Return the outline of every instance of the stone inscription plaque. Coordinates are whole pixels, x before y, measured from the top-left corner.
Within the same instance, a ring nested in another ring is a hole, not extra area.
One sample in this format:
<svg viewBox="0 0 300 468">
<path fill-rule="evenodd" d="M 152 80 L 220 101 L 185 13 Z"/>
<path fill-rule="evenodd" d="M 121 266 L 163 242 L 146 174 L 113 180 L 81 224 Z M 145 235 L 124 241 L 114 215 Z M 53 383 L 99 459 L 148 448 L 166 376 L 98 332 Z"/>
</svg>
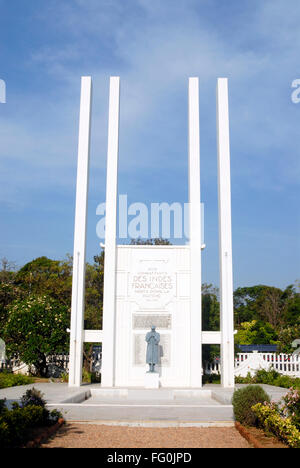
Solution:
<svg viewBox="0 0 300 468">
<path fill-rule="evenodd" d="M 172 265 L 172 261 L 168 258 L 149 259 L 144 257 L 140 258 L 136 257 L 129 277 L 128 291 L 130 296 L 141 308 L 159 309 L 163 308 L 173 299 L 176 294 L 176 276 Z"/>
<path fill-rule="evenodd" d="M 153 325 L 159 329 L 171 329 L 171 314 L 165 314 L 161 315 L 155 314 L 133 314 L 133 329 L 146 329 L 148 330 Z"/>
<path fill-rule="evenodd" d="M 146 348 L 147 344 L 145 340 L 145 334 L 134 334 L 133 337 L 134 342 L 133 345 L 134 349 L 133 350 L 134 354 L 133 358 L 133 362 L 134 366 L 146 366 Z M 170 366 L 171 358 L 170 353 L 171 355 L 171 336 L 168 334 L 160 334 L 160 341 L 159 345 L 160 359 L 160 365 L 166 367 Z"/>
</svg>

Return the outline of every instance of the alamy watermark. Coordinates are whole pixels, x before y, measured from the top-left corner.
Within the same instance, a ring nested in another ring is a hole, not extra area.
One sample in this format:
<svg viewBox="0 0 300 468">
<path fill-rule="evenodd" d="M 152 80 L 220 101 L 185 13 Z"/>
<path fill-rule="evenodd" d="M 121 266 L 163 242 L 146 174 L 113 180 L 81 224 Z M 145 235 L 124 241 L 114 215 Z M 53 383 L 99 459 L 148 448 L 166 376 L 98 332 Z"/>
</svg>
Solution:
<svg viewBox="0 0 300 468">
<path fill-rule="evenodd" d="M 0 103 L 6 103 L 6 84 L 4 80 L 0 79 Z"/>
<path fill-rule="evenodd" d="M 295 88 L 291 95 L 291 99 L 293 103 L 298 104 L 300 101 L 300 79 L 294 79 L 291 85 L 292 88 Z"/>
<path fill-rule="evenodd" d="M 119 195 L 117 236 L 121 239 L 125 239 L 130 238 L 135 239 L 162 238 L 166 239 L 170 238 L 188 240 L 189 238 L 189 203 L 174 202 L 170 204 L 166 202 L 156 203 L 151 203 L 150 208 L 144 203 L 140 202 L 135 202 L 128 205 L 128 199 L 126 194 Z M 96 214 L 102 218 L 97 222 L 96 231 L 98 238 L 105 239 L 106 203 L 104 202 L 98 205 L 96 209 Z M 199 202 L 199 207 L 201 215 L 201 242 L 204 243 L 204 204 Z"/>
</svg>

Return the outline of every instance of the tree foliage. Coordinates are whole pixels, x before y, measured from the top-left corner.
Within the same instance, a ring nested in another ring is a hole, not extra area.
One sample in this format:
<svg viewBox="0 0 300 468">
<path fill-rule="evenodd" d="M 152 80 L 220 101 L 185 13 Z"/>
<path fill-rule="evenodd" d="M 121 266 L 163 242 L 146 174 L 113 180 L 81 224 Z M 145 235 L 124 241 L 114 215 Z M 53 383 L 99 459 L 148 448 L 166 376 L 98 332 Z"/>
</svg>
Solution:
<svg viewBox="0 0 300 468">
<path fill-rule="evenodd" d="M 47 354 L 52 354 L 66 351 L 68 337 L 67 328 L 70 322 L 70 317 L 69 310 L 67 306 L 49 296 L 30 296 L 23 300 L 14 302 L 8 306 L 7 320 L 1 334 L 6 344 L 6 352 L 9 357 L 17 353 L 20 359 L 27 364 L 33 364 L 39 375 L 46 375 L 47 369 L 46 358 Z"/>
<path fill-rule="evenodd" d="M 234 306 L 235 324 L 239 328 L 243 322 L 262 321 L 271 324 L 274 329 L 278 331 L 287 326 L 300 322 L 300 295 L 298 285 L 290 285 L 283 290 L 274 287 L 263 285 L 252 286 L 252 287 L 237 288 L 234 293 Z"/>
<path fill-rule="evenodd" d="M 5 258 L 0 259 L 0 337 L 6 341 L 7 352 L 18 353 L 26 363 L 33 364 L 43 372 L 45 368 L 45 354 L 53 352 L 57 352 L 61 349 L 67 350 L 69 336 L 65 330 L 70 327 L 70 316 L 73 260 L 68 254 L 64 260 L 53 260 L 44 256 L 34 259 L 19 269 Z M 299 282 L 282 289 L 265 285 L 257 285 L 237 288 L 234 292 L 234 309 L 235 327 L 238 331 L 235 338 L 237 344 L 278 344 L 280 352 L 292 352 L 291 342 L 300 336 L 300 291 Z M 85 329 L 102 329 L 104 266 L 104 249 L 94 257 L 94 263 L 86 263 L 85 294 Z M 216 331 L 220 329 L 220 309 L 218 289 L 210 284 L 202 284 L 202 329 L 206 331 Z M 129 245 L 172 245 L 168 239 L 132 239 Z M 89 371 L 91 364 L 92 344 L 84 344 L 84 366 Z M 219 355 L 219 346 L 214 345 L 206 348 L 203 355 L 210 357 Z"/>
<path fill-rule="evenodd" d="M 40 295 L 47 294 L 65 304 L 70 306 L 70 298 L 72 283 L 72 257 L 69 256 L 63 261 L 52 260 L 44 256 L 45 257 L 40 257 L 24 265 L 17 273 L 15 277 L 15 284 L 24 290 L 28 294 L 38 294 Z"/>
<path fill-rule="evenodd" d="M 240 327 L 235 336 L 235 343 L 244 345 L 259 344 L 278 344 L 278 335 L 276 331 L 270 323 L 257 320 L 254 320 L 250 322 L 243 322 Z"/>
</svg>

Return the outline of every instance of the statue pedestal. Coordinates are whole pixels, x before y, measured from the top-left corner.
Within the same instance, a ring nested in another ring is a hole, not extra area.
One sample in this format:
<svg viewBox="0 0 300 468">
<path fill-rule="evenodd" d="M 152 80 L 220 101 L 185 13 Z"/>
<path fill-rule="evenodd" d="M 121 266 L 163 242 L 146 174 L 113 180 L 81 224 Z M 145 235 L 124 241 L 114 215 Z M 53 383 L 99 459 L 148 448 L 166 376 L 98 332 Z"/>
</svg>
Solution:
<svg viewBox="0 0 300 468">
<path fill-rule="evenodd" d="M 145 388 L 152 388 L 150 389 L 157 388 L 155 389 L 159 388 L 159 373 L 157 372 L 147 372 L 145 375 Z"/>
</svg>

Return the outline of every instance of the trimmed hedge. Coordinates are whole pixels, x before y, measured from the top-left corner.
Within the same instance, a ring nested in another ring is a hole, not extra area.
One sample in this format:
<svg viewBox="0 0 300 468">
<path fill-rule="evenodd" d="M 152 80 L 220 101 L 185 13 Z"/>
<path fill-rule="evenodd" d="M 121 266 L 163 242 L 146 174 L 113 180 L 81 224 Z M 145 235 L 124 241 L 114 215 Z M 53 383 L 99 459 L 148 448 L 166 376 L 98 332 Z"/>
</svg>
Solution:
<svg viewBox="0 0 300 468">
<path fill-rule="evenodd" d="M 251 386 L 251 385 L 244 388 L 235 391 L 233 395 L 232 402 L 235 419 L 242 424 L 250 426 L 256 425 L 257 421 L 257 415 L 252 409 L 253 406 L 258 403 L 270 402 L 270 399 L 267 393 L 259 386 Z"/>
</svg>

